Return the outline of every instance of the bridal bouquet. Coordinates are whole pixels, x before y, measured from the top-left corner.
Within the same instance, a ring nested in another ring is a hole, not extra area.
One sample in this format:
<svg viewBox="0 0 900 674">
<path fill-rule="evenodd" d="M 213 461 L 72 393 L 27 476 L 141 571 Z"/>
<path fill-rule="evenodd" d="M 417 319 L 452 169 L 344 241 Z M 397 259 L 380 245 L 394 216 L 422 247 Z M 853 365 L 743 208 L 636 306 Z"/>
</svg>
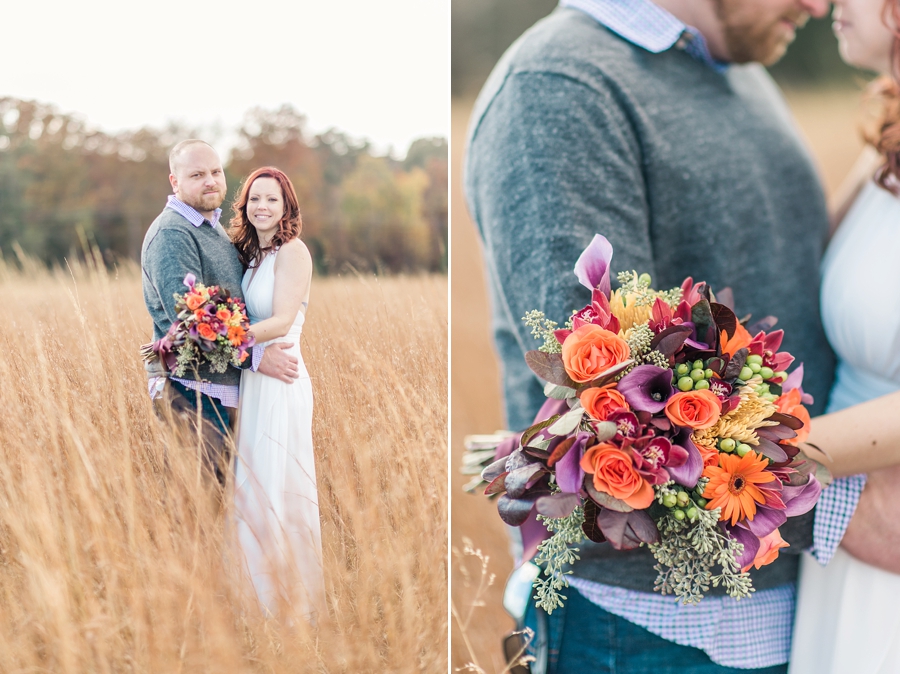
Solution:
<svg viewBox="0 0 900 674">
<path fill-rule="evenodd" d="M 822 487 L 814 475 L 819 465 L 802 457 L 797 446 L 808 434 L 810 417 L 803 404 L 813 402 L 801 389 L 802 365 L 788 375 L 793 356 L 780 350 L 783 331 L 770 331 L 776 321 L 770 316 L 748 330 L 725 303 L 718 303 L 706 284 L 685 280 L 681 287 L 663 291 L 652 290 L 648 274 L 619 273 L 620 288 L 611 292 L 609 268 L 613 247 L 599 234 L 581 255 L 574 269 L 578 280 L 592 292 L 591 303 L 572 315 L 562 330 L 540 312 L 530 312 L 524 319 L 543 346 L 526 354 L 527 364 L 545 383 L 546 402 L 532 427 L 505 442 L 507 454 L 482 470 L 487 495 L 498 495 L 499 516 L 509 525 L 540 530 L 536 561 L 545 569 L 535 582 L 537 603 L 549 612 L 563 603 L 558 591 L 567 585 L 565 567 L 578 558 L 572 546 L 587 538 L 625 550 L 647 544 L 658 562 L 655 590 L 676 595 L 682 603 L 698 603 L 710 586 L 723 584 L 730 596 L 740 599 L 753 591 L 749 569 L 771 563 L 786 544 L 778 530 L 787 518 L 805 513 L 815 505 Z"/>
<path fill-rule="evenodd" d="M 188 372 L 197 369 L 202 362 L 207 362 L 213 372 L 222 373 L 230 366 L 239 366 L 246 358 L 255 340 L 249 335 L 250 323 L 242 300 L 229 295 L 227 291 L 217 286 L 206 286 L 196 282 L 196 277 L 189 273 L 183 281 L 188 290 L 185 294 L 174 294 L 177 318 L 165 336 L 153 343 L 142 348 L 145 358 L 154 354 L 161 359 L 175 376 L 182 377 Z"/>
</svg>

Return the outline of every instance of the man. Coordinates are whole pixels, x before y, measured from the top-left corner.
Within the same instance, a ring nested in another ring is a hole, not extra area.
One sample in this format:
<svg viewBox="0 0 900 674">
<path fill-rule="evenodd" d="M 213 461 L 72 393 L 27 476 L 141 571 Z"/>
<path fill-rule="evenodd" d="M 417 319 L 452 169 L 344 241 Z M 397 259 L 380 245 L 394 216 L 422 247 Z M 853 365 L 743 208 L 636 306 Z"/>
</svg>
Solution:
<svg viewBox="0 0 900 674">
<path fill-rule="evenodd" d="M 817 0 L 562 0 L 558 9 L 523 36 L 498 63 L 476 103 L 470 127 L 465 182 L 470 211 L 483 239 L 496 343 L 502 365 L 508 427 L 526 428 L 544 399 L 541 384 L 524 363 L 523 352 L 537 347 L 520 317 L 535 308 L 558 320 L 587 301 L 573 271 L 575 260 L 596 232 L 608 237 L 614 248 L 613 269 L 649 272 L 657 288 L 676 287 L 688 274 L 717 288 L 732 287 L 739 315 L 777 315 L 786 333 L 785 348 L 805 364 L 804 388 L 815 396 L 814 414 L 822 412 L 833 377 L 834 359 L 818 315 L 819 263 L 828 230 L 826 207 L 813 165 L 793 126 L 786 105 L 762 66 L 778 60 L 808 17 L 825 15 L 829 2 Z M 646 547 L 623 554 L 603 545 L 584 544 L 565 607 L 549 616 L 531 606 L 526 622 L 538 628 L 535 670 L 547 665 L 555 672 L 595 672 L 614 662 L 615 672 L 785 672 L 789 653 L 799 552 L 811 547 L 820 563 L 827 563 L 839 543 L 865 483 L 861 476 L 838 481 L 825 492 L 815 511 L 781 528 L 790 545 L 774 563 L 754 573 L 755 596 L 738 603 L 724 596 L 724 588 L 712 588 L 699 607 L 682 607 L 652 591 L 655 562 Z"/>
<path fill-rule="evenodd" d="M 145 236 L 141 256 L 143 293 L 146 305 L 153 320 L 154 341 L 163 337 L 176 319 L 173 295 L 187 291 L 182 281 L 189 272 L 203 285 L 218 285 L 240 298 L 243 269 L 235 249 L 220 222 L 221 206 L 226 194 L 226 181 L 221 162 L 215 150 L 205 142 L 191 139 L 177 144 L 170 153 L 170 182 L 174 194 L 169 196 L 167 206 L 151 225 Z M 161 416 L 169 418 L 173 416 L 190 421 L 195 419 L 198 403 L 201 409 L 205 465 L 223 484 L 228 460 L 229 410 L 237 409 L 241 371 L 235 368 L 220 374 L 213 372 L 205 365 L 200 367 L 198 379 L 166 378 L 149 364 L 150 392 Z M 288 383 L 299 377 L 297 358 L 284 352 L 291 344 L 276 344 L 266 348 L 254 347 L 252 358 L 247 358 L 247 366 Z"/>
</svg>

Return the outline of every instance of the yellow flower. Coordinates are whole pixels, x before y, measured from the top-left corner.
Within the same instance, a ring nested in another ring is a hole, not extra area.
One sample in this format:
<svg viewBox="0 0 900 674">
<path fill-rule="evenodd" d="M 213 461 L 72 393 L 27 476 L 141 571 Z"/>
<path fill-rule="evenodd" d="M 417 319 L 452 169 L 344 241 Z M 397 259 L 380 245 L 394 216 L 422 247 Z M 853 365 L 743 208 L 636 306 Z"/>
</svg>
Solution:
<svg viewBox="0 0 900 674">
<path fill-rule="evenodd" d="M 621 333 L 625 333 L 634 326 L 647 323 L 650 319 L 652 315 L 652 305 L 637 306 L 636 302 L 637 298 L 632 292 L 624 296 L 620 288 L 612 292 L 610 299 L 610 308 L 613 315 L 619 320 Z"/>
</svg>

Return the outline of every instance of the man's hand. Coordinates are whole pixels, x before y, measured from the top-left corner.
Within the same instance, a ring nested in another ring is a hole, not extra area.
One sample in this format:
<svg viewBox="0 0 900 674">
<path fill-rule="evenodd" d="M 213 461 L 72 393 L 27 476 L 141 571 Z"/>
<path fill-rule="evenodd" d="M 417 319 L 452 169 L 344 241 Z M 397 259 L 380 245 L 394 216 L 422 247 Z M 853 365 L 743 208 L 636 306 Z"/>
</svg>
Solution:
<svg viewBox="0 0 900 674">
<path fill-rule="evenodd" d="M 900 478 L 900 466 L 869 472 L 865 488 L 862 492 L 855 512 L 847 528 L 841 544 L 850 554 L 864 562 L 896 574 L 900 572 L 900 556 L 896 555 L 900 547 L 900 502 L 897 498 L 897 485 Z"/>
<path fill-rule="evenodd" d="M 267 345 L 256 371 L 291 385 L 299 376 L 299 359 L 286 353 L 285 350 L 292 348 L 293 344 L 289 343 L 277 343 Z"/>
</svg>

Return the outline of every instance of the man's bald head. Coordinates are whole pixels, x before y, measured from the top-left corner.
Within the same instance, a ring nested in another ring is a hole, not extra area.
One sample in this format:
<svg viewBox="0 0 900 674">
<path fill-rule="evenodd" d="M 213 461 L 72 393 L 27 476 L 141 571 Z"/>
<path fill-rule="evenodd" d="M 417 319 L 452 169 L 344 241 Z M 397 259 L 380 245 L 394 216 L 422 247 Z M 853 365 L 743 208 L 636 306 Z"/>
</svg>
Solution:
<svg viewBox="0 0 900 674">
<path fill-rule="evenodd" d="M 204 146 L 215 152 L 215 149 L 205 141 L 197 139 L 187 139 L 176 144 L 169 153 L 169 163 L 170 173 L 176 174 L 176 169 L 183 164 L 183 160 L 191 148 L 198 145 Z"/>
<path fill-rule="evenodd" d="M 226 184 L 224 172 L 218 153 L 207 143 L 201 140 L 191 139 L 178 143 L 171 151 L 169 156 L 170 174 L 169 179 L 175 196 L 184 203 L 192 207 L 207 217 L 223 203 L 226 192 Z"/>
</svg>

